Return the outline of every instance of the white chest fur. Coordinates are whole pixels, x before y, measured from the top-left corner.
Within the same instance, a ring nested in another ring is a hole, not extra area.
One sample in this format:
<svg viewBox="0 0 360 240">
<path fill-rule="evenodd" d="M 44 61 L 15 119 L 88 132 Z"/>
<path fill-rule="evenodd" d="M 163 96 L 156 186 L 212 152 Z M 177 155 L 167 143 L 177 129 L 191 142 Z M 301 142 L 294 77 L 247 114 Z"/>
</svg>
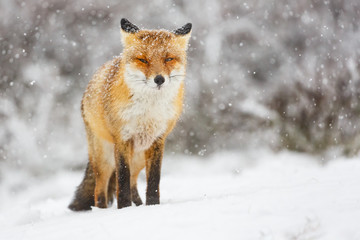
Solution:
<svg viewBox="0 0 360 240">
<path fill-rule="evenodd" d="M 173 89 L 169 88 L 165 88 L 160 90 L 149 89 L 152 91 L 144 91 L 140 93 L 134 93 L 131 104 L 130 102 L 127 107 L 120 112 L 121 116 L 125 123 L 121 130 L 121 135 L 124 141 L 131 139 L 134 139 L 134 147 L 135 151 L 140 151 L 148 149 L 154 141 L 155 139 L 164 134 L 167 128 L 169 120 L 175 117 L 176 111 L 174 104 L 175 93 Z"/>
<path fill-rule="evenodd" d="M 132 96 L 131 101 L 125 108 L 120 110 L 119 114 L 124 123 L 120 133 L 124 141 L 132 139 L 134 140 L 134 151 L 142 151 L 147 149 L 151 146 L 155 139 L 164 134 L 168 126 L 169 121 L 175 117 L 176 113 L 176 108 L 174 101 L 177 96 L 183 77 L 175 78 L 172 80 L 167 76 L 165 76 L 165 81 L 162 85 L 161 89 L 157 89 L 154 82 L 146 79 L 145 75 L 140 71 L 130 65 L 126 65 L 125 77 L 125 81 L 130 89 Z M 171 74 L 184 76 L 184 70 L 183 68 L 179 71 L 173 71 Z"/>
</svg>

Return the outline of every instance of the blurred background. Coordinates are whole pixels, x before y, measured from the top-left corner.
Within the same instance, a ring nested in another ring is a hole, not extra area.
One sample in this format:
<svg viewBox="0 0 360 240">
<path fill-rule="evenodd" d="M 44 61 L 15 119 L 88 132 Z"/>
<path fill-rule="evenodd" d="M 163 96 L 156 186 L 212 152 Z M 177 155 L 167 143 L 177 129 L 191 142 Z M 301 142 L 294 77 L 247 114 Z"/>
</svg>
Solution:
<svg viewBox="0 0 360 240">
<path fill-rule="evenodd" d="M 20 169 L 31 175 L 41 176 L 62 169 L 82 169 L 87 161 L 87 148 L 84 128 L 80 113 L 80 102 L 85 88 L 92 75 L 104 62 L 121 53 L 120 30 L 120 19 L 125 17 L 142 28 L 156 28 L 175 29 L 190 21 L 194 25 L 189 49 L 186 88 L 186 102 L 181 120 L 167 142 L 167 153 L 201 156 L 206 161 L 207 157 L 214 152 L 266 148 L 275 151 L 287 150 L 310 153 L 325 159 L 340 155 L 353 156 L 360 150 L 360 2 L 356 0 L 252 0 L 202 0 L 196 1 L 174 0 L 137 1 L 129 0 L 84 0 L 80 1 L 60 0 L 0 0 L 0 178 L 7 168 Z"/>
</svg>

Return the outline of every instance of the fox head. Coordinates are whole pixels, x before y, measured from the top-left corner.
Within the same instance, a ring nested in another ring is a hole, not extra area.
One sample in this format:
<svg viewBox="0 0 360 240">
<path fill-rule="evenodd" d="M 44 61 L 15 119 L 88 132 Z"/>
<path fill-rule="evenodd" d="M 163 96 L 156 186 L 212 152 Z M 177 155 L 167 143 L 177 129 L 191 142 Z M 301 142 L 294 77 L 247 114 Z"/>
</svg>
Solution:
<svg viewBox="0 0 360 240">
<path fill-rule="evenodd" d="M 186 52 L 191 32 L 192 24 L 189 23 L 178 29 L 173 31 L 159 30 L 141 30 L 126 19 L 121 19 L 121 29 L 123 48 L 122 58 L 125 66 L 124 78 L 131 90 L 156 91 L 168 88 L 174 88 L 180 85 L 183 81 L 185 76 L 186 58 Z"/>
</svg>

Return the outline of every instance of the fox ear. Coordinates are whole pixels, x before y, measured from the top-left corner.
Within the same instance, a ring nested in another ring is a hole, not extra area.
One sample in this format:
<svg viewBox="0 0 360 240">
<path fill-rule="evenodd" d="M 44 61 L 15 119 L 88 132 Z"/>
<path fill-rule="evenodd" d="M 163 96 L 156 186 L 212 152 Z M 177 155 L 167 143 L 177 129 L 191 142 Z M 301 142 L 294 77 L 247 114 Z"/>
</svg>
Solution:
<svg viewBox="0 0 360 240">
<path fill-rule="evenodd" d="M 176 35 L 182 36 L 186 35 L 191 32 L 192 26 L 192 24 L 190 23 L 185 24 L 187 25 L 182 26 L 182 27 L 177 29 L 173 31 L 175 34 Z"/>
<path fill-rule="evenodd" d="M 141 30 L 135 25 L 131 23 L 131 22 L 124 18 L 122 18 L 120 22 L 121 26 L 121 37 L 122 43 L 124 47 L 128 45 L 129 43 L 135 39 L 135 35 L 133 35 Z"/>
<path fill-rule="evenodd" d="M 182 46 L 186 51 L 188 47 L 188 42 L 191 34 L 192 24 L 190 23 L 188 23 L 183 26 L 182 27 L 175 30 L 172 32 L 177 36 L 177 41 L 181 47 Z"/>
<path fill-rule="evenodd" d="M 140 30 L 137 26 L 133 24 L 128 20 L 124 18 L 122 18 L 120 23 L 121 25 L 122 30 L 128 33 L 136 33 Z"/>
</svg>

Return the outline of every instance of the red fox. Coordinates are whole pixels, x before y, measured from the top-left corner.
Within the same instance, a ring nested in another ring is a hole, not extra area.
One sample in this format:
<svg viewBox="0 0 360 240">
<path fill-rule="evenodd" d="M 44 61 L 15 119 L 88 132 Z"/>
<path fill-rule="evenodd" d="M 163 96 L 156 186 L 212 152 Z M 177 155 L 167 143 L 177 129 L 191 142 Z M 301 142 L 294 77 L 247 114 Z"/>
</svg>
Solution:
<svg viewBox="0 0 360 240">
<path fill-rule="evenodd" d="M 83 180 L 76 190 L 74 198 L 69 207 L 73 211 L 90 210 L 92 205 L 101 208 L 105 208 L 113 202 L 113 198 L 116 193 L 118 208 L 131 206 L 132 202 L 137 206 L 143 204 L 137 189 L 137 180 L 139 172 L 145 167 L 147 183 L 146 196 L 146 205 L 160 204 L 160 194 L 159 189 L 161 166 L 166 138 L 174 127 L 182 111 L 185 72 L 187 58 L 186 53 L 192 27 L 191 22 L 172 32 L 164 30 L 141 30 L 126 19 L 121 19 L 121 26 L 122 41 L 124 49 L 122 55 L 104 64 L 94 75 L 83 96 L 81 108 L 87 136 L 89 156 L 89 160 Z"/>
</svg>

